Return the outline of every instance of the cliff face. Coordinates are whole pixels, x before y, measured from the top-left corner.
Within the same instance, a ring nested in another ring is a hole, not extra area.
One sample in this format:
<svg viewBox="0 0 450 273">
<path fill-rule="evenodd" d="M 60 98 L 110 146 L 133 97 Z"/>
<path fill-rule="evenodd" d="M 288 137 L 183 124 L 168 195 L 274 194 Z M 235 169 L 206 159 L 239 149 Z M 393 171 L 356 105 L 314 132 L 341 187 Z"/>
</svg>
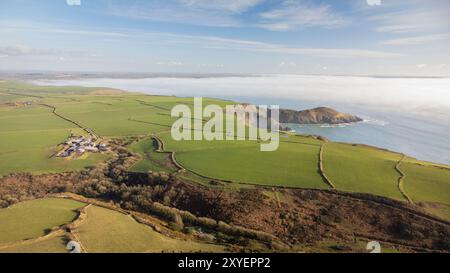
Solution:
<svg viewBox="0 0 450 273">
<path fill-rule="evenodd" d="M 319 107 L 313 109 L 298 111 L 286 109 L 280 109 L 280 123 L 285 123 L 308 124 L 332 124 L 349 123 L 362 121 L 362 119 L 356 116 L 339 112 L 331 108 L 325 107 Z"/>
</svg>

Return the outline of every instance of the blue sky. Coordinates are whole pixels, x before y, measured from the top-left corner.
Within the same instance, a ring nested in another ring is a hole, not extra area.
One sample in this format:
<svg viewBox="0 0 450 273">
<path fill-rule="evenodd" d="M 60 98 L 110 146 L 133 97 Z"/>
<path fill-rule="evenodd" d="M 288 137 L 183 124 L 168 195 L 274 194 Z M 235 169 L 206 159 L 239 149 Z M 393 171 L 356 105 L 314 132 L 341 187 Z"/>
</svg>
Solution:
<svg viewBox="0 0 450 273">
<path fill-rule="evenodd" d="M 41 0 L 1 0 L 0 8 L 0 70 L 53 70 L 58 71 L 155 72 L 228 73 L 272 73 L 382 75 L 431 75 L 450 76 L 450 1 L 443 0 L 217 0 Z"/>
</svg>

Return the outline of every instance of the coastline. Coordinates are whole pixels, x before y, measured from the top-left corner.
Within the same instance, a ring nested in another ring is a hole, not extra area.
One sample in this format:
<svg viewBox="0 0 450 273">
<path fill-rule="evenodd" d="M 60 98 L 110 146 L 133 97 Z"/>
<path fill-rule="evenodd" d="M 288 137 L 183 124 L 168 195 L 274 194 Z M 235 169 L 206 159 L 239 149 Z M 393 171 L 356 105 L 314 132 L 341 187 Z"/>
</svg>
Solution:
<svg viewBox="0 0 450 273">
<path fill-rule="evenodd" d="M 302 124 L 297 128 L 293 128 L 297 133 L 319 135 L 337 142 L 365 144 L 407 154 L 417 159 L 441 164 L 450 165 L 450 156 L 441 153 L 440 151 L 450 148 L 446 135 L 450 135 L 445 128 L 445 121 L 435 120 L 431 123 L 421 116 L 399 116 L 394 112 L 384 110 L 374 111 L 370 109 L 352 108 L 347 105 L 342 105 L 338 103 L 315 102 L 315 104 L 307 103 L 297 104 L 295 99 L 286 102 L 283 98 L 273 99 L 263 96 L 244 97 L 227 94 L 217 96 L 212 92 L 208 97 L 232 101 L 248 102 L 254 104 L 266 104 L 281 103 L 281 108 L 294 109 L 307 109 L 311 106 L 329 105 L 335 109 L 354 114 L 364 119 L 360 122 L 337 124 Z M 154 88 L 150 85 L 145 84 L 146 88 L 123 88 L 117 84 L 121 81 L 103 79 L 105 85 L 96 84 L 96 79 L 87 79 L 81 84 L 77 81 L 27 81 L 28 83 L 58 86 L 74 85 L 90 87 L 103 87 L 120 89 L 128 93 L 138 93 L 152 95 L 187 97 L 192 97 L 198 95 L 193 93 L 178 90 L 183 87 L 163 89 L 159 88 Z M 199 84 L 211 80 L 206 78 L 194 80 Z"/>
</svg>

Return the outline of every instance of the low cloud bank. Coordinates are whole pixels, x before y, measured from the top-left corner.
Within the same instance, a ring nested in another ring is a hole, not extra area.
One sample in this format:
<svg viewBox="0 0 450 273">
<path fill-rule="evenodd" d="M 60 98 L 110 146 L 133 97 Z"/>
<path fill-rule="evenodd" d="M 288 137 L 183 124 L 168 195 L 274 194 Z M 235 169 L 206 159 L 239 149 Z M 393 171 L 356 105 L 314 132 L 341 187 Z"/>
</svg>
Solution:
<svg viewBox="0 0 450 273">
<path fill-rule="evenodd" d="M 258 101 L 264 101 L 265 98 L 268 103 L 279 103 L 283 105 L 283 101 L 289 101 L 290 108 L 298 102 L 299 107 L 306 102 L 310 105 L 340 106 L 349 109 L 365 109 L 402 112 L 413 115 L 430 115 L 442 118 L 450 117 L 450 79 L 446 78 L 386 78 L 364 77 L 334 76 L 268 75 L 256 77 L 225 77 L 193 78 L 158 78 L 136 79 L 87 79 L 56 81 L 42 81 L 34 82 L 39 84 L 60 85 L 100 86 L 118 88 L 131 91 L 138 91 L 150 94 L 155 94 L 185 96 L 204 96 L 234 99 L 239 98 L 258 98 Z"/>
</svg>

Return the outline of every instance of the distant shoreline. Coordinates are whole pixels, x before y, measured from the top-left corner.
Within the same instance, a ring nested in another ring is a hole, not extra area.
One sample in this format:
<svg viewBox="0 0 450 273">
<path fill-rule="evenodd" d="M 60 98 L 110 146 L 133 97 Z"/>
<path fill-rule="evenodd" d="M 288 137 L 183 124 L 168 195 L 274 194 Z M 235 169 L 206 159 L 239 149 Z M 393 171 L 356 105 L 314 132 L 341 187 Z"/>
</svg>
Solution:
<svg viewBox="0 0 450 273">
<path fill-rule="evenodd" d="M 166 72 L 152 72 L 148 73 L 140 72 L 132 73 L 134 72 L 65 72 L 28 71 L 0 71 L 0 78 L 12 80 L 66 80 L 89 79 L 140 79 L 163 78 L 182 78 L 191 79 L 214 78 L 225 78 L 234 77 L 241 78 L 256 77 L 279 76 L 284 76 L 327 77 L 345 77 L 368 78 L 391 79 L 450 79 L 450 76 L 410 75 L 364 75 L 330 74 L 312 74 L 304 73 L 300 74 L 290 73 L 204 73 Z"/>
</svg>

